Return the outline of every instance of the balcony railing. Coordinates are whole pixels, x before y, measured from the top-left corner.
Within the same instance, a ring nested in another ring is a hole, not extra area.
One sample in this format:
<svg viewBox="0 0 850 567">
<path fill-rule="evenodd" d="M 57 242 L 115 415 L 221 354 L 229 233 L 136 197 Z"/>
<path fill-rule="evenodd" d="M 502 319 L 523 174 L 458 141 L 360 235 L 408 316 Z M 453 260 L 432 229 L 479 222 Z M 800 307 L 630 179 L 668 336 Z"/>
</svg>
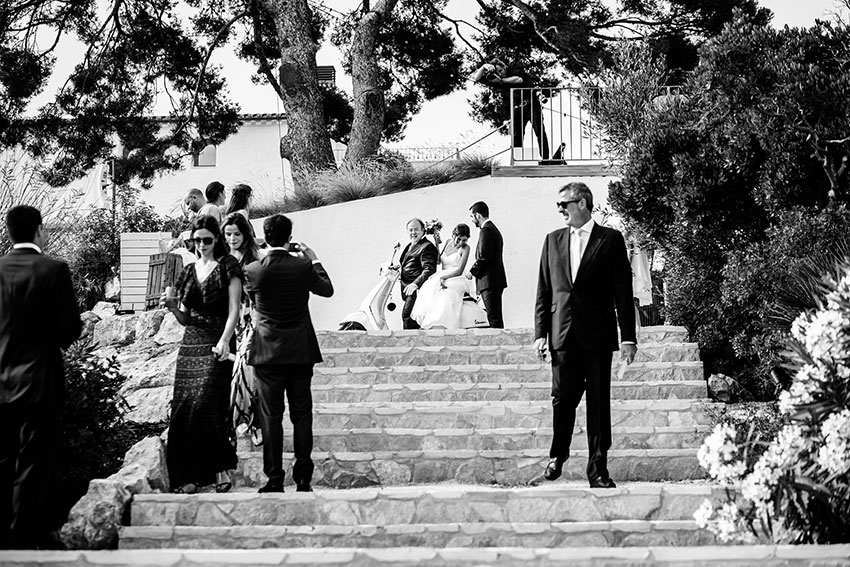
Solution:
<svg viewBox="0 0 850 567">
<path fill-rule="evenodd" d="M 606 158 L 602 153 L 602 131 L 587 109 L 589 102 L 587 92 L 591 98 L 598 89 L 582 89 L 575 87 L 548 87 L 544 88 L 511 88 L 510 136 L 512 149 L 510 159 L 511 165 L 556 164 L 578 161 L 600 161 Z M 659 96 L 680 94 L 680 87 L 664 87 Z"/>
</svg>

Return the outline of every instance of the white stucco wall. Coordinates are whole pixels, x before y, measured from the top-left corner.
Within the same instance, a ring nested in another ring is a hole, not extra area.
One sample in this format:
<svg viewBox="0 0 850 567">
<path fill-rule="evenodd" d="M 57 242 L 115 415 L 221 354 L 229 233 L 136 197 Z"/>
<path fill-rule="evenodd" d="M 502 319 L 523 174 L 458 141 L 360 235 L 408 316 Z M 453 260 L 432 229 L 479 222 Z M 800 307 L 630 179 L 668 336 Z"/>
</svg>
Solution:
<svg viewBox="0 0 850 567">
<path fill-rule="evenodd" d="M 546 233 L 564 226 L 563 218 L 556 209 L 557 189 L 570 181 L 583 181 L 592 189 L 596 204 L 605 204 L 607 195 L 607 187 L 612 178 L 599 177 L 577 178 L 484 178 L 476 179 L 288 214 L 293 221 L 293 238 L 307 243 L 315 250 L 326 268 L 335 286 L 335 295 L 328 299 L 312 297 L 311 310 L 316 329 L 336 329 L 341 318 L 358 307 L 363 298 L 375 284 L 380 263 L 389 260 L 395 241 L 406 243 L 405 224 L 414 216 L 427 220 L 438 217 L 443 223 L 442 237 L 447 238 L 456 224 L 464 221 L 472 230 L 471 246 L 475 249 L 478 232 L 469 219 L 468 207 L 480 199 L 489 205 L 492 219 L 502 233 L 505 241 L 505 263 L 508 281 L 503 300 L 506 327 L 531 327 L 539 257 Z M 400 307 L 388 315 L 388 323 L 393 330 L 401 328 Z M 262 234 L 262 218 L 254 221 L 258 234 Z M 393 295 L 398 303 L 400 297 L 397 285 Z"/>
</svg>

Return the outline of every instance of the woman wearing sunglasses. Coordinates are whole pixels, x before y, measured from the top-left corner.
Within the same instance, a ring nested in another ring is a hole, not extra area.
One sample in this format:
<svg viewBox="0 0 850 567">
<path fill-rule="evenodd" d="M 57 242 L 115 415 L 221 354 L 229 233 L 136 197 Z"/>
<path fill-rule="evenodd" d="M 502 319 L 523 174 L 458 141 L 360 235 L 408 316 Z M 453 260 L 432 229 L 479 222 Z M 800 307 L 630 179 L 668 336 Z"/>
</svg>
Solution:
<svg viewBox="0 0 850 567">
<path fill-rule="evenodd" d="M 217 221 L 211 216 L 201 215 L 192 222 L 191 235 L 199 259 L 184 269 L 176 286 L 176 294 L 164 294 L 162 302 L 176 317 L 179 322 L 186 327 L 177 358 L 167 449 L 167 463 L 172 488 L 175 492 L 194 493 L 202 486 L 214 483 L 216 492 L 227 492 L 232 486 L 228 471 L 235 468 L 237 463 L 235 449 L 231 442 L 228 412 L 233 361 L 231 355 L 235 348 L 235 331 L 240 311 L 244 276 L 238 261 L 230 254 Z"/>
</svg>

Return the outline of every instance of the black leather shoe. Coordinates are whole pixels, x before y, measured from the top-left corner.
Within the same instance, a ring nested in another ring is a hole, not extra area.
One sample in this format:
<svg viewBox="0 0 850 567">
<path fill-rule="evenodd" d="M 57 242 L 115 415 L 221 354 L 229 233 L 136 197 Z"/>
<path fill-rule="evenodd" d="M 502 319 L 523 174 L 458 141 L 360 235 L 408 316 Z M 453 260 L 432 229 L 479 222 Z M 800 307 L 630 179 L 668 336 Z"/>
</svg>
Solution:
<svg viewBox="0 0 850 567">
<path fill-rule="evenodd" d="M 544 475 L 544 479 L 551 481 L 555 480 L 561 476 L 562 472 L 563 465 L 566 459 L 551 458 L 545 470 Z"/>
<path fill-rule="evenodd" d="M 284 493 L 284 487 L 282 482 L 273 482 L 269 481 L 262 487 L 257 491 L 260 493 Z"/>
<path fill-rule="evenodd" d="M 603 478 L 599 477 L 590 481 L 590 488 L 616 488 L 616 485 L 612 479 L 608 478 Z"/>
<path fill-rule="evenodd" d="M 301 484 L 296 484 L 296 492 L 312 492 L 311 484 L 307 483 L 303 483 Z"/>
</svg>

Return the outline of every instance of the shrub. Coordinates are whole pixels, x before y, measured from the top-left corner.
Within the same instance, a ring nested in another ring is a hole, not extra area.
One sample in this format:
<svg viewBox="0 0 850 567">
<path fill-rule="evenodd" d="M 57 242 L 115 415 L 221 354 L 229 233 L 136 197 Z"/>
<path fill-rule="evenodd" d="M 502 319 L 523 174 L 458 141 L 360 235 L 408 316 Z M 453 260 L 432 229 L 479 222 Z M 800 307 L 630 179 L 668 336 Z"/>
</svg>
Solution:
<svg viewBox="0 0 850 567">
<path fill-rule="evenodd" d="M 718 425 L 699 451 L 700 461 L 713 478 L 732 485 L 725 502 L 718 507 L 707 500 L 695 515 L 699 525 L 710 528 L 723 541 L 736 540 L 751 541 L 762 535 L 780 543 L 850 543 L 850 263 L 840 266 L 840 278 L 827 281 L 828 294 L 818 309 L 801 314 L 792 325 L 793 340 L 786 356 L 794 375 L 790 387 L 780 395 L 779 408 L 785 419 L 779 432 L 753 464 L 745 458 L 753 443 L 742 443 L 738 431 L 729 425 Z"/>
</svg>

